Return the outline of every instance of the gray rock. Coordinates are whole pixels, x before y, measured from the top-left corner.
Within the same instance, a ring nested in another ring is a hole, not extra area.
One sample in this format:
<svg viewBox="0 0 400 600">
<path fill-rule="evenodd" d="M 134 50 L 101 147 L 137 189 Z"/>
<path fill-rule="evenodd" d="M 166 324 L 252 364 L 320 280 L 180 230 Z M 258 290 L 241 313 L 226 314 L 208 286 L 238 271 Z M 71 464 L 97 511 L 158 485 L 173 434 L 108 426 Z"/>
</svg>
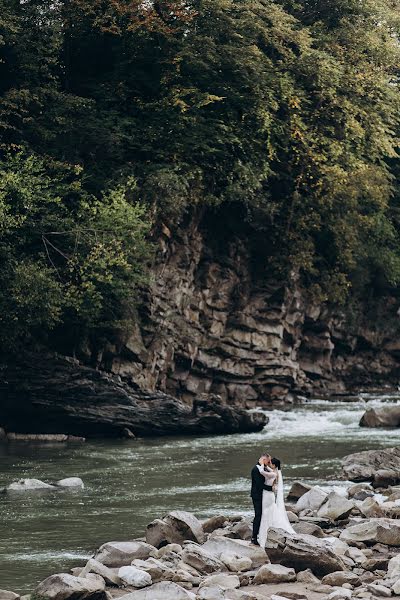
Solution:
<svg viewBox="0 0 400 600">
<path fill-rule="evenodd" d="M 348 543 L 355 542 L 369 542 L 382 543 L 391 546 L 400 546 L 400 523 L 392 519 L 378 518 L 374 518 L 367 521 L 364 521 L 346 528 L 340 535 L 340 539 Z"/>
<path fill-rule="evenodd" d="M 222 553 L 220 556 L 220 560 L 224 563 L 231 572 L 242 572 L 250 570 L 252 567 L 252 562 L 250 558 L 245 556 L 240 556 L 230 553 Z"/>
<path fill-rule="evenodd" d="M 344 600 L 351 599 L 352 597 L 352 591 L 344 588 L 342 588 L 332 591 L 328 596 L 328 600 Z"/>
<path fill-rule="evenodd" d="M 317 486 L 315 486 L 299 498 L 296 504 L 296 511 L 300 512 L 301 511 L 306 510 L 317 511 L 321 506 L 327 497 L 327 493 L 321 489 Z"/>
<path fill-rule="evenodd" d="M 297 500 L 312 488 L 308 485 L 298 481 L 297 481 L 293 483 L 287 496 L 287 500 L 293 501 Z"/>
<path fill-rule="evenodd" d="M 301 583 L 319 585 L 320 583 L 319 579 L 316 577 L 310 569 L 307 569 L 303 571 L 299 571 L 297 574 L 297 581 Z"/>
<path fill-rule="evenodd" d="M 236 589 L 240 587 L 240 581 L 238 576 L 230 574 L 221 573 L 215 574 L 208 577 L 200 584 L 200 588 L 204 587 L 208 587 L 219 586 L 224 589 Z"/>
<path fill-rule="evenodd" d="M 131 565 L 132 560 L 137 558 L 141 559 L 145 559 L 149 557 L 151 552 L 154 551 L 154 547 L 144 542 L 135 541 L 121 542 L 108 542 L 102 545 L 96 553 L 94 559 L 108 567 L 118 567 Z"/>
<path fill-rule="evenodd" d="M 110 569 L 103 564 L 94 559 L 90 559 L 82 570 L 80 570 L 79 577 L 86 577 L 88 573 L 94 573 L 100 575 L 105 581 L 109 585 L 114 585 L 118 587 L 122 584 L 120 577 Z"/>
<path fill-rule="evenodd" d="M 211 533 L 215 530 L 220 528 L 224 526 L 229 520 L 228 518 L 222 515 L 219 515 L 211 517 L 210 518 L 202 522 L 202 527 L 204 532 L 207 533 Z"/>
<path fill-rule="evenodd" d="M 398 554 L 390 559 L 388 565 L 387 574 L 388 578 L 395 579 L 400 579 L 400 554 Z"/>
<path fill-rule="evenodd" d="M 294 568 L 289 568 L 279 564 L 268 564 L 262 566 L 257 572 L 252 583 L 256 584 L 283 583 L 292 582 L 296 580 L 296 574 Z"/>
<path fill-rule="evenodd" d="M 318 538 L 322 538 L 326 536 L 325 535 L 321 527 L 314 523 L 312 523 L 305 521 L 301 520 L 296 523 L 292 523 L 293 528 L 297 534 L 301 535 L 305 534 L 314 536 Z"/>
<path fill-rule="evenodd" d="M 204 546 L 200 546 L 193 544 L 187 544 L 182 553 L 182 561 L 196 569 L 199 573 L 208 574 L 218 571 L 224 570 L 225 566 L 220 559 L 211 552 Z"/>
<path fill-rule="evenodd" d="M 156 583 L 149 587 L 124 595 L 122 600 L 195 600 L 196 598 L 195 594 L 185 589 L 181 586 L 173 582 L 167 581 Z"/>
<path fill-rule="evenodd" d="M 218 558 L 227 553 L 249 558 L 252 562 L 252 568 L 257 568 L 264 564 L 269 563 L 269 559 L 265 551 L 261 548 L 250 544 L 249 542 L 242 540 L 226 538 L 221 536 L 222 537 L 215 537 L 211 538 L 204 544 L 203 548 Z"/>
<path fill-rule="evenodd" d="M 350 572 L 342 571 L 337 571 L 339 572 L 334 572 L 327 575 L 322 578 L 322 584 L 326 585 L 335 586 L 342 586 L 345 584 L 349 584 L 356 585 L 360 582 L 358 576 Z"/>
<path fill-rule="evenodd" d="M 0 590 L 0 600 L 19 600 L 20 597 L 21 596 L 11 591 L 4 590 Z"/>
<path fill-rule="evenodd" d="M 380 408 L 368 408 L 361 418 L 359 425 L 362 427 L 377 428 L 381 427 L 386 428 L 395 428 L 400 426 L 400 406 L 387 406 Z"/>
<path fill-rule="evenodd" d="M 385 449 L 369 451 L 365 451 L 349 455 L 342 459 L 342 467 L 345 477 L 355 482 L 370 481 L 374 482 L 376 474 L 381 468 L 385 464 L 385 470 L 389 470 L 392 473 L 396 474 L 397 480 L 400 481 L 400 447 L 394 447 Z"/>
<path fill-rule="evenodd" d="M 175 543 L 182 544 L 182 542 L 187 540 L 199 543 L 203 543 L 205 537 L 201 522 L 191 513 L 183 511 L 173 511 L 161 520 L 157 519 L 148 525 L 146 531 L 146 538 L 147 542 L 156 547 L 171 543 Z"/>
<path fill-rule="evenodd" d="M 354 502 L 349 500 L 335 492 L 330 492 L 326 500 L 323 504 L 318 511 L 318 516 L 328 518 L 333 521 L 337 520 L 344 519 L 349 515 L 352 510 L 354 506 Z"/>
<path fill-rule="evenodd" d="M 81 478 L 77 477 L 68 477 L 70 478 L 65 478 L 60 480 L 56 482 L 57 487 L 71 488 L 80 489 L 84 489 L 84 484 Z"/>
<path fill-rule="evenodd" d="M 54 486 L 37 479 L 21 479 L 7 486 L 6 490 L 9 492 L 22 491 L 33 491 L 52 490 L 56 489 Z"/>
<path fill-rule="evenodd" d="M 124 584 L 138 588 L 143 588 L 152 585 L 152 579 L 149 573 L 131 565 L 132 566 L 125 566 L 121 567 L 118 571 L 118 575 Z"/>
<path fill-rule="evenodd" d="M 198 600 L 226 600 L 225 590 L 221 587 L 217 585 L 212 586 L 207 586 L 199 589 L 196 597 Z"/>
<path fill-rule="evenodd" d="M 62 573 L 53 575 L 49 577 L 40 583 L 35 590 L 35 595 L 53 600 L 65 600 L 78 598 L 82 600 L 91 598 L 93 600 L 106 600 L 104 579 L 100 578 L 97 580 L 86 578 L 75 577 L 71 575 Z"/>
<path fill-rule="evenodd" d="M 390 589 L 385 586 L 378 584 L 367 584 L 367 589 L 375 595 L 373 596 L 384 597 L 391 597 L 392 593 L 391 589 Z"/>
</svg>

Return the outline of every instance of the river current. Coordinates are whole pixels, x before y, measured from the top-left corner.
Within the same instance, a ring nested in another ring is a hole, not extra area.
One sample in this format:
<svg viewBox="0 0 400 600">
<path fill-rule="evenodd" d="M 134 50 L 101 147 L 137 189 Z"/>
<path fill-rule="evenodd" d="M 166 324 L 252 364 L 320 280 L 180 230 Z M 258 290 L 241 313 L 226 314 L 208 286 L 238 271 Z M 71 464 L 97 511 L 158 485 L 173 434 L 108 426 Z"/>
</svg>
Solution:
<svg viewBox="0 0 400 600">
<path fill-rule="evenodd" d="M 365 429 L 357 426 L 365 407 L 394 404 L 400 401 L 400 394 L 363 395 L 351 402 L 314 400 L 288 411 L 276 409 L 267 412 L 271 421 L 261 433 L 225 436 L 91 441 L 81 444 L 38 444 L 16 443 L 0 445 L 0 488 L 20 478 L 37 478 L 49 482 L 66 477 L 79 476 L 84 480 L 85 489 L 79 492 L 57 491 L 0 495 L 0 588 L 25 593 L 32 591 L 37 583 L 50 574 L 64 572 L 73 566 L 82 565 L 95 549 L 105 541 L 122 540 L 143 536 L 147 523 L 171 510 L 180 509 L 191 511 L 201 518 L 217 514 L 251 514 L 251 502 L 249 496 L 249 474 L 261 451 L 266 450 L 281 459 L 286 488 L 296 479 L 329 488 L 347 485 L 340 477 L 340 458 L 352 452 L 396 445 L 400 439 L 399 430 Z"/>
</svg>

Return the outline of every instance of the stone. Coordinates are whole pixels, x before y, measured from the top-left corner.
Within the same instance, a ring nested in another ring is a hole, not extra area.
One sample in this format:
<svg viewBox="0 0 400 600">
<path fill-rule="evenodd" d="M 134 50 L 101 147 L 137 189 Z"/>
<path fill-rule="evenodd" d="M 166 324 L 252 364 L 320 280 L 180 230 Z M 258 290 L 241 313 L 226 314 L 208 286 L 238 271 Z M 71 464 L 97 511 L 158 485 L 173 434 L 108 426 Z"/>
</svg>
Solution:
<svg viewBox="0 0 400 600">
<path fill-rule="evenodd" d="M 300 535 L 304 534 L 311 535 L 320 538 L 326 537 L 321 527 L 316 524 L 301 520 L 297 523 L 292 523 L 292 526 L 296 533 Z"/>
<path fill-rule="evenodd" d="M 137 558 L 146 560 L 154 549 L 154 547 L 144 542 L 138 541 L 127 541 L 125 542 L 108 542 L 102 545 L 95 554 L 94 559 L 110 568 L 114 567 L 129 566 L 133 560 Z"/>
<path fill-rule="evenodd" d="M 240 587 L 240 581 L 238 576 L 230 574 L 221 573 L 215 574 L 208 577 L 201 583 L 199 587 L 201 588 L 206 586 L 211 587 L 215 586 L 219 586 L 224 589 L 236 589 Z"/>
<path fill-rule="evenodd" d="M 343 586 L 344 584 L 348 584 L 357 585 L 359 582 L 359 577 L 351 572 L 343 571 L 337 571 L 339 572 L 334 572 L 327 575 L 322 578 L 322 584 L 326 585 L 335 586 Z"/>
<path fill-rule="evenodd" d="M 226 566 L 231 572 L 242 572 L 250 570 L 252 567 L 252 562 L 250 558 L 245 556 L 240 556 L 230 553 L 223 553 L 220 555 L 220 559 Z"/>
<path fill-rule="evenodd" d="M 373 517 L 380 517 L 384 516 L 381 506 L 374 497 L 368 497 L 363 500 L 359 507 L 361 514 L 368 518 Z"/>
<path fill-rule="evenodd" d="M 342 459 L 342 469 L 346 478 L 352 481 L 359 482 L 365 481 L 374 482 L 376 474 L 384 465 L 385 469 L 395 474 L 400 483 L 400 447 L 394 447 L 385 449 L 366 451 L 352 454 L 347 456 Z"/>
<path fill-rule="evenodd" d="M 97 581 L 87 578 L 74 577 L 73 575 L 62 573 L 50 576 L 40 583 L 36 588 L 34 594 L 38 597 L 43 597 L 52 600 L 63 600 L 79 598 L 81 600 L 88 598 L 95 600 L 105 600 L 105 584 L 103 579 Z"/>
<path fill-rule="evenodd" d="M 389 469 L 378 469 L 374 475 L 373 482 L 373 486 L 376 488 L 382 487 L 386 488 L 390 486 L 399 482 L 400 480 L 400 474 L 398 471 Z"/>
<path fill-rule="evenodd" d="M 211 517 L 201 523 L 202 525 L 203 531 L 206 533 L 211 533 L 215 530 L 223 527 L 229 520 L 228 518 L 222 515 L 218 515 Z"/>
<path fill-rule="evenodd" d="M 56 489 L 54 486 L 37 479 L 21 479 L 15 482 L 14 482 L 6 487 L 7 492 L 22 491 L 33 491 L 52 490 Z"/>
<path fill-rule="evenodd" d="M 400 426 L 400 406 L 387 406 L 380 408 L 368 408 L 362 416 L 359 423 L 361 427 L 377 428 L 381 427 L 386 428 L 395 428 Z"/>
<path fill-rule="evenodd" d="M 225 590 L 221 587 L 216 585 L 214 586 L 207 586 L 199 589 L 196 598 L 199 600 L 225 600 L 226 596 L 225 595 Z"/>
<path fill-rule="evenodd" d="M 301 496 L 296 503 L 296 511 L 299 512 L 305 510 L 317 511 L 325 501 L 328 495 L 327 493 L 317 486 L 315 486 Z"/>
<path fill-rule="evenodd" d="M 307 492 L 311 490 L 311 486 L 308 485 L 298 481 L 297 481 L 293 483 L 287 496 L 287 500 L 292 501 L 296 501 Z"/>
<path fill-rule="evenodd" d="M 121 567 L 118 571 L 118 575 L 123 582 L 127 585 L 132 586 L 136 588 L 141 588 L 149 586 L 152 584 L 152 579 L 149 573 L 145 571 L 141 570 L 136 567 L 131 565 L 132 566 L 125 566 Z"/>
<path fill-rule="evenodd" d="M 361 563 L 362 568 L 366 570 L 367 571 L 386 570 L 388 568 L 389 558 L 387 557 L 381 557 L 383 556 L 377 557 L 376 556 L 372 558 L 368 558 Z"/>
<path fill-rule="evenodd" d="M 392 590 L 395 595 L 400 595 L 400 579 L 398 579 L 392 586 Z"/>
<path fill-rule="evenodd" d="M 319 579 L 316 577 L 310 569 L 307 569 L 303 571 L 299 571 L 297 574 L 297 581 L 301 583 L 319 585 L 320 583 Z"/>
<path fill-rule="evenodd" d="M 193 544 L 187 544 L 182 553 L 182 561 L 196 569 L 200 573 L 207 574 L 223 570 L 225 566 L 220 559 L 215 556 L 215 554 L 207 550 L 206 545 L 200 546 Z"/>
<path fill-rule="evenodd" d="M 282 583 L 292 582 L 296 580 L 296 574 L 294 568 L 288 568 L 282 565 L 276 564 L 268 564 L 260 567 L 255 576 L 253 582 L 255 584 Z"/>
<path fill-rule="evenodd" d="M 295 523 L 299 521 L 299 517 L 293 512 L 291 510 L 287 510 L 287 515 L 290 523 Z"/>
<path fill-rule="evenodd" d="M 122 583 L 120 577 L 110 569 L 103 564 L 94 559 L 89 559 L 84 568 L 80 570 L 79 577 L 86 577 L 88 573 L 94 573 L 99 575 L 105 580 L 106 584 L 115 586 L 119 587 Z"/>
<path fill-rule="evenodd" d="M 388 578 L 395 579 L 400 579 L 400 554 L 396 554 L 398 555 L 392 557 L 389 561 L 387 570 L 387 574 Z"/>
<path fill-rule="evenodd" d="M 400 546 L 400 523 L 392 519 L 378 518 L 374 518 L 367 521 L 363 521 L 347 528 L 340 534 L 340 539 L 348 543 L 355 541 L 382 543 L 391 546 Z"/>
<path fill-rule="evenodd" d="M 349 515 L 352 510 L 354 506 L 354 502 L 349 500 L 335 492 L 330 492 L 327 497 L 326 500 L 318 510 L 318 516 L 328 518 L 333 521 L 338 520 L 345 519 Z"/>
<path fill-rule="evenodd" d="M 343 559 L 346 556 L 349 549 L 349 545 L 345 542 L 335 537 L 330 536 L 325 538 L 324 542 L 335 554 Z"/>
<path fill-rule="evenodd" d="M 173 565 L 167 564 L 155 558 L 150 558 L 146 560 L 134 559 L 130 565 L 134 567 L 149 574 L 153 583 L 154 583 L 163 579 L 167 579 L 172 580 L 175 569 L 177 563 Z"/>
<path fill-rule="evenodd" d="M 242 519 L 229 527 L 229 537 L 245 540 L 251 540 L 252 534 L 252 527 L 249 521 Z"/>
<path fill-rule="evenodd" d="M 345 566 L 342 559 L 333 552 L 328 542 L 313 537 L 308 535 L 290 535 L 282 530 L 275 530 L 271 529 L 268 533 L 266 551 L 272 563 L 279 563 L 285 566 L 293 568 L 297 571 L 311 569 L 314 574 L 322 576 L 332 572 L 345 570 Z"/>
<path fill-rule="evenodd" d="M 196 598 L 195 594 L 185 589 L 181 586 L 173 582 L 167 581 L 163 581 L 152 585 L 149 587 L 129 593 L 123 596 L 123 600 L 195 600 Z"/>
<path fill-rule="evenodd" d="M 351 599 L 352 597 L 352 591 L 344 588 L 342 588 L 333 591 L 327 596 L 328 600 L 344 600 Z"/>
<path fill-rule="evenodd" d="M 384 597 L 391 597 L 392 593 L 391 589 L 390 589 L 385 586 L 379 584 L 371 583 L 372 584 L 367 584 L 367 589 L 375 595 L 373 596 Z"/>
<path fill-rule="evenodd" d="M 182 544 L 182 542 L 188 540 L 203 544 L 205 537 L 201 522 L 191 513 L 184 511 L 173 511 L 162 519 L 156 519 L 146 527 L 146 541 L 150 544 L 158 548 L 169 543 L 175 543 Z"/>
<path fill-rule="evenodd" d="M 84 489 L 84 484 L 81 478 L 77 477 L 68 477 L 70 478 L 65 478 L 60 480 L 55 483 L 59 487 L 69 488 L 80 489 Z"/>
<path fill-rule="evenodd" d="M 158 549 L 157 553 L 157 557 L 160 558 L 164 556 L 166 554 L 170 552 L 175 552 L 173 553 L 180 554 L 182 551 L 182 547 L 180 544 L 172 543 Z"/>
<path fill-rule="evenodd" d="M 349 547 L 346 553 L 353 561 L 359 564 L 360 564 L 365 560 L 366 556 L 363 551 L 355 547 Z"/>
<path fill-rule="evenodd" d="M 266 553 L 262 548 L 253 545 L 249 542 L 244 540 L 232 539 L 218 536 L 208 539 L 203 548 L 219 559 L 221 555 L 227 553 L 249 558 L 252 562 L 252 568 L 257 568 L 266 563 L 269 563 L 269 559 Z"/>
<path fill-rule="evenodd" d="M 19 600 L 20 596 L 20 595 L 15 593 L 11 591 L 4 590 L 0 590 L 0 600 Z"/>
</svg>

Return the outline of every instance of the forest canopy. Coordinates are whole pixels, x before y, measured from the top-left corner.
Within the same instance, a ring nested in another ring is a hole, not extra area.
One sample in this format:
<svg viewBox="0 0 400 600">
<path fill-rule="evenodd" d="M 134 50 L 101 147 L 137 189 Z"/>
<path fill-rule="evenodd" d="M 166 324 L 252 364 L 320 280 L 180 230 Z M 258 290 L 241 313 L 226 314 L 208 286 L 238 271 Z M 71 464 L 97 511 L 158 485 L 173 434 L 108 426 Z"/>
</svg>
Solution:
<svg viewBox="0 0 400 600">
<path fill-rule="evenodd" d="M 398 142 L 400 119 L 399 63 L 400 2 L 393 0 L 216 0 L 143 2 L 137 0 L 0 0 L 0 331 L 8 347 L 39 336 L 42 340 L 54 328 L 97 333 L 124 326 L 140 297 L 152 255 L 151 234 L 161 221 L 175 224 L 196 206 L 218 207 L 225 203 L 239 203 L 254 231 L 266 238 L 264 265 L 283 279 L 290 270 L 299 272 L 307 287 L 322 301 L 344 302 L 354 290 L 369 287 L 397 288 L 400 283 L 400 211 Z"/>
</svg>

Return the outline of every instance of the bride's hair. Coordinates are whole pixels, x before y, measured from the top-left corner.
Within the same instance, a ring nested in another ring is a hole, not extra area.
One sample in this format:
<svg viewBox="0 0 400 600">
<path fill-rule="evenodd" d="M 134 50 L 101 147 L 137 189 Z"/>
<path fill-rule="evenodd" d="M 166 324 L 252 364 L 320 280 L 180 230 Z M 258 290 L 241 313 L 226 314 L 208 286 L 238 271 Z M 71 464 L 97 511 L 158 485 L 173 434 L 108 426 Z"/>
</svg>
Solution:
<svg viewBox="0 0 400 600">
<path fill-rule="evenodd" d="M 273 457 L 271 461 L 272 464 L 276 466 L 278 470 L 281 470 L 281 462 L 278 458 L 274 457 Z"/>
</svg>

